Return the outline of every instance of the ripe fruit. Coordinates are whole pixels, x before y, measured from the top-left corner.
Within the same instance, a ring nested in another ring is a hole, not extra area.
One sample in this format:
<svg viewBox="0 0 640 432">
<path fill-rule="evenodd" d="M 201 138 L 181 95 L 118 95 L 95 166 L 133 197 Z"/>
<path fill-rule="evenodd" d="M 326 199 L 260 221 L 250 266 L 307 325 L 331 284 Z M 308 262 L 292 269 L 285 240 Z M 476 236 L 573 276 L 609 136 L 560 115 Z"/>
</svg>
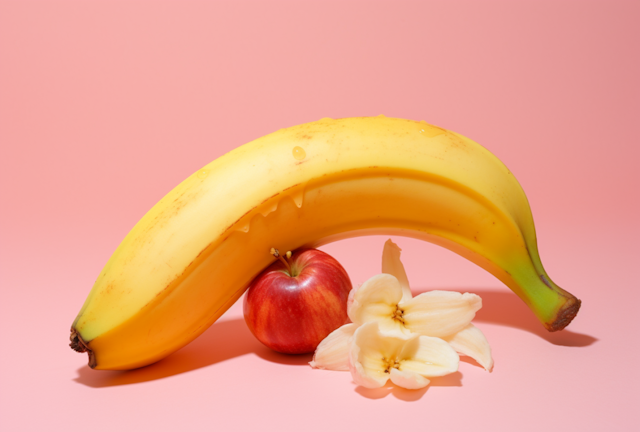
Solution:
<svg viewBox="0 0 640 432">
<path fill-rule="evenodd" d="M 244 312 L 245 320 L 251 331 L 260 342 L 276 351 L 291 354 L 309 353 L 314 351 L 318 345 L 328 334 L 348 321 L 347 310 L 347 299 L 352 286 L 347 272 L 333 257 L 317 249 L 306 249 L 288 253 L 285 258 L 281 257 L 276 250 L 272 251 L 280 258 L 254 279 L 245 297 L 244 304 Z"/>
<path fill-rule="evenodd" d="M 275 259 L 264 252 L 277 243 L 284 251 L 317 246 L 341 239 L 370 234 L 403 235 L 428 241 L 450 249 L 490 272 L 518 295 L 550 332 L 566 328 L 579 310 L 580 300 L 554 283 L 544 269 L 538 253 L 533 217 L 525 194 L 512 173 L 487 149 L 459 134 L 423 122 L 382 117 L 327 119 L 279 130 L 233 150 L 193 174 L 166 195 L 134 226 L 104 267 L 71 327 L 71 347 L 89 354 L 89 365 L 97 369 L 132 369 L 158 361 L 195 339 L 240 298 L 255 277 Z"/>
</svg>

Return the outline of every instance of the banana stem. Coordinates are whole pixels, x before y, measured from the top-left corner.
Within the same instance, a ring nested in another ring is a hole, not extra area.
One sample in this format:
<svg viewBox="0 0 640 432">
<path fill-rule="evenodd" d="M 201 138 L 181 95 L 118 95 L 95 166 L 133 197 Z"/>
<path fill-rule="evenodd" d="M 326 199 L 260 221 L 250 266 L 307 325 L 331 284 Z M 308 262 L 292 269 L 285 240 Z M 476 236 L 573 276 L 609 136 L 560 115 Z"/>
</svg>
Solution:
<svg viewBox="0 0 640 432">
<path fill-rule="evenodd" d="M 69 346 L 75 351 L 80 353 L 87 352 L 89 357 L 89 361 L 88 365 L 92 368 L 95 368 L 96 364 L 96 359 L 93 351 L 89 348 L 88 344 L 84 341 L 79 333 L 76 329 L 72 327 L 70 337 L 70 342 Z"/>
<path fill-rule="evenodd" d="M 558 305 L 555 309 L 555 314 L 549 319 L 542 321 L 548 331 L 552 332 L 564 329 L 573 319 L 577 314 L 581 305 L 581 300 L 580 300 L 554 283 L 547 275 L 541 273 L 540 278 L 542 283 L 558 296 Z"/>
<path fill-rule="evenodd" d="M 548 331 L 552 332 L 561 330 L 567 326 L 577 314 L 581 304 L 580 300 L 554 283 L 545 272 L 541 268 L 540 275 L 530 270 L 533 268 L 526 268 L 523 273 L 510 275 L 511 279 L 504 279 L 505 284 L 515 292 L 529 307 L 543 324 Z"/>
<path fill-rule="evenodd" d="M 272 248 L 271 249 L 270 253 L 280 260 L 283 263 L 287 269 L 290 275 L 293 275 L 291 266 L 290 265 L 287 260 L 284 259 L 280 254 L 278 250 L 279 249 Z M 289 250 L 286 254 L 286 257 L 289 258 L 291 257 L 291 253 Z"/>
</svg>

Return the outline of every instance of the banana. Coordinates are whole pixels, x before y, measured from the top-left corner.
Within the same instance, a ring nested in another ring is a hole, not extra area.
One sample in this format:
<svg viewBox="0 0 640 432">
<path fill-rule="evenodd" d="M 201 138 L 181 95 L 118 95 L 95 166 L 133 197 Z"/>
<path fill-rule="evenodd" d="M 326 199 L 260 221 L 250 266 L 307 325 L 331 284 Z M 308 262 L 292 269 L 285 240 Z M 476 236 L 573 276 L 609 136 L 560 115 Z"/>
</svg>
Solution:
<svg viewBox="0 0 640 432">
<path fill-rule="evenodd" d="M 96 369 L 131 369 L 150 364 L 181 348 L 202 333 L 240 297 L 256 275 L 274 260 L 269 249 L 293 250 L 303 246 L 314 247 L 344 238 L 373 234 L 401 235 L 426 240 L 454 251 L 492 273 L 526 303 L 549 331 L 560 330 L 570 323 L 580 307 L 580 300 L 554 284 L 543 268 L 538 253 L 532 214 L 525 194 L 512 173 L 489 151 L 462 135 L 426 123 L 382 116 L 367 118 L 325 119 L 280 130 L 233 150 L 197 171 L 165 196 L 133 227 L 104 267 L 71 327 L 71 347 L 89 354 L 89 365 Z"/>
</svg>

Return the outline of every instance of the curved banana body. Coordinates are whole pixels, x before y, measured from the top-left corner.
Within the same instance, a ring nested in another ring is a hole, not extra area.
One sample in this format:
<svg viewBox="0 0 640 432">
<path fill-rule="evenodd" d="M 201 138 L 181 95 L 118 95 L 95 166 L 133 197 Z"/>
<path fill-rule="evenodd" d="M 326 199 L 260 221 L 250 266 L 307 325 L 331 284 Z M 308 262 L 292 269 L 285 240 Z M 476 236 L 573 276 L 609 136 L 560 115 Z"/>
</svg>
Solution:
<svg viewBox="0 0 640 432">
<path fill-rule="evenodd" d="M 89 352 L 90 366 L 99 369 L 130 369 L 150 364 L 181 348 L 202 333 L 240 297 L 255 276 L 274 260 L 269 249 L 293 250 L 303 246 L 315 247 L 338 239 L 371 234 L 395 234 L 426 240 L 447 247 L 489 271 L 521 297 L 550 331 L 563 329 L 576 314 L 581 301 L 555 285 L 544 271 L 538 255 L 534 225 L 528 201 L 518 182 L 506 167 L 486 149 L 461 135 L 425 123 L 379 116 L 371 118 L 326 119 L 281 130 L 237 148 L 192 175 L 165 196 L 133 228 L 104 267 L 72 327 L 72 348 Z"/>
</svg>

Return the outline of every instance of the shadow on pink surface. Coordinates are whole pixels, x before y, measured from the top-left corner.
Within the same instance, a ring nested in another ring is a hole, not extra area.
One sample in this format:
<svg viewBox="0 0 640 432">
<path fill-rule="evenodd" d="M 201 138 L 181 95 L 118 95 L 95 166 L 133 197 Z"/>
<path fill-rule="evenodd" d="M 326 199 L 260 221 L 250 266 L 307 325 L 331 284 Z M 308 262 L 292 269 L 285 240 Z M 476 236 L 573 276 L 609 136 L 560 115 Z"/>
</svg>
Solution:
<svg viewBox="0 0 640 432">
<path fill-rule="evenodd" d="M 409 390 L 393 385 L 390 381 L 383 387 L 375 389 L 371 389 L 360 386 L 355 387 L 355 392 L 369 399 L 381 399 L 386 397 L 391 394 L 398 399 L 409 402 L 416 401 L 422 398 L 431 387 L 462 387 L 462 375 L 459 371 L 442 377 L 430 378 L 430 382 L 428 386 L 424 388 L 415 390 Z"/>
<path fill-rule="evenodd" d="M 594 344 L 598 339 L 592 336 L 571 331 L 571 324 L 564 330 L 557 332 L 548 332 L 519 297 L 506 289 L 462 289 L 447 289 L 448 291 L 471 292 L 480 296 L 483 301 L 483 307 L 477 312 L 474 322 L 483 322 L 521 329 L 536 335 L 555 345 L 574 347 L 585 347 Z M 431 290 L 414 290 L 414 295 Z M 580 320 L 580 312 L 575 319 Z"/>
<path fill-rule="evenodd" d="M 281 364 L 306 366 L 312 358 L 312 354 L 300 355 L 286 355 L 274 352 L 264 346 L 253 337 L 242 318 L 217 322 L 192 343 L 166 358 L 152 365 L 131 371 L 95 371 L 86 366 L 79 369 L 75 381 L 86 386 L 97 388 L 141 383 L 169 377 L 215 364 L 248 354 L 254 354 L 268 361 Z M 505 290 L 461 289 L 456 291 L 476 293 L 483 298 L 483 307 L 478 313 L 474 321 L 491 323 L 516 328 L 535 334 L 555 345 L 578 347 L 589 346 L 598 340 L 594 337 L 566 330 L 556 333 L 548 333 L 519 298 L 511 292 Z M 392 394 L 400 399 L 409 401 L 418 399 L 428 390 L 408 391 L 390 385 L 379 389 L 368 389 L 357 387 L 356 391 L 364 397 L 376 399 Z M 431 386 L 462 386 L 460 372 L 448 376 L 432 379 Z"/>
<path fill-rule="evenodd" d="M 306 365 L 312 360 L 312 354 L 302 355 L 286 355 L 275 352 L 262 345 L 249 331 L 243 318 L 239 318 L 217 322 L 190 344 L 157 363 L 141 368 L 129 371 L 93 371 L 87 365 L 78 370 L 79 376 L 73 380 L 79 383 L 96 388 L 140 383 L 169 377 L 202 368 L 248 354 L 254 354 L 264 359 L 272 362 L 290 365 Z"/>
</svg>

